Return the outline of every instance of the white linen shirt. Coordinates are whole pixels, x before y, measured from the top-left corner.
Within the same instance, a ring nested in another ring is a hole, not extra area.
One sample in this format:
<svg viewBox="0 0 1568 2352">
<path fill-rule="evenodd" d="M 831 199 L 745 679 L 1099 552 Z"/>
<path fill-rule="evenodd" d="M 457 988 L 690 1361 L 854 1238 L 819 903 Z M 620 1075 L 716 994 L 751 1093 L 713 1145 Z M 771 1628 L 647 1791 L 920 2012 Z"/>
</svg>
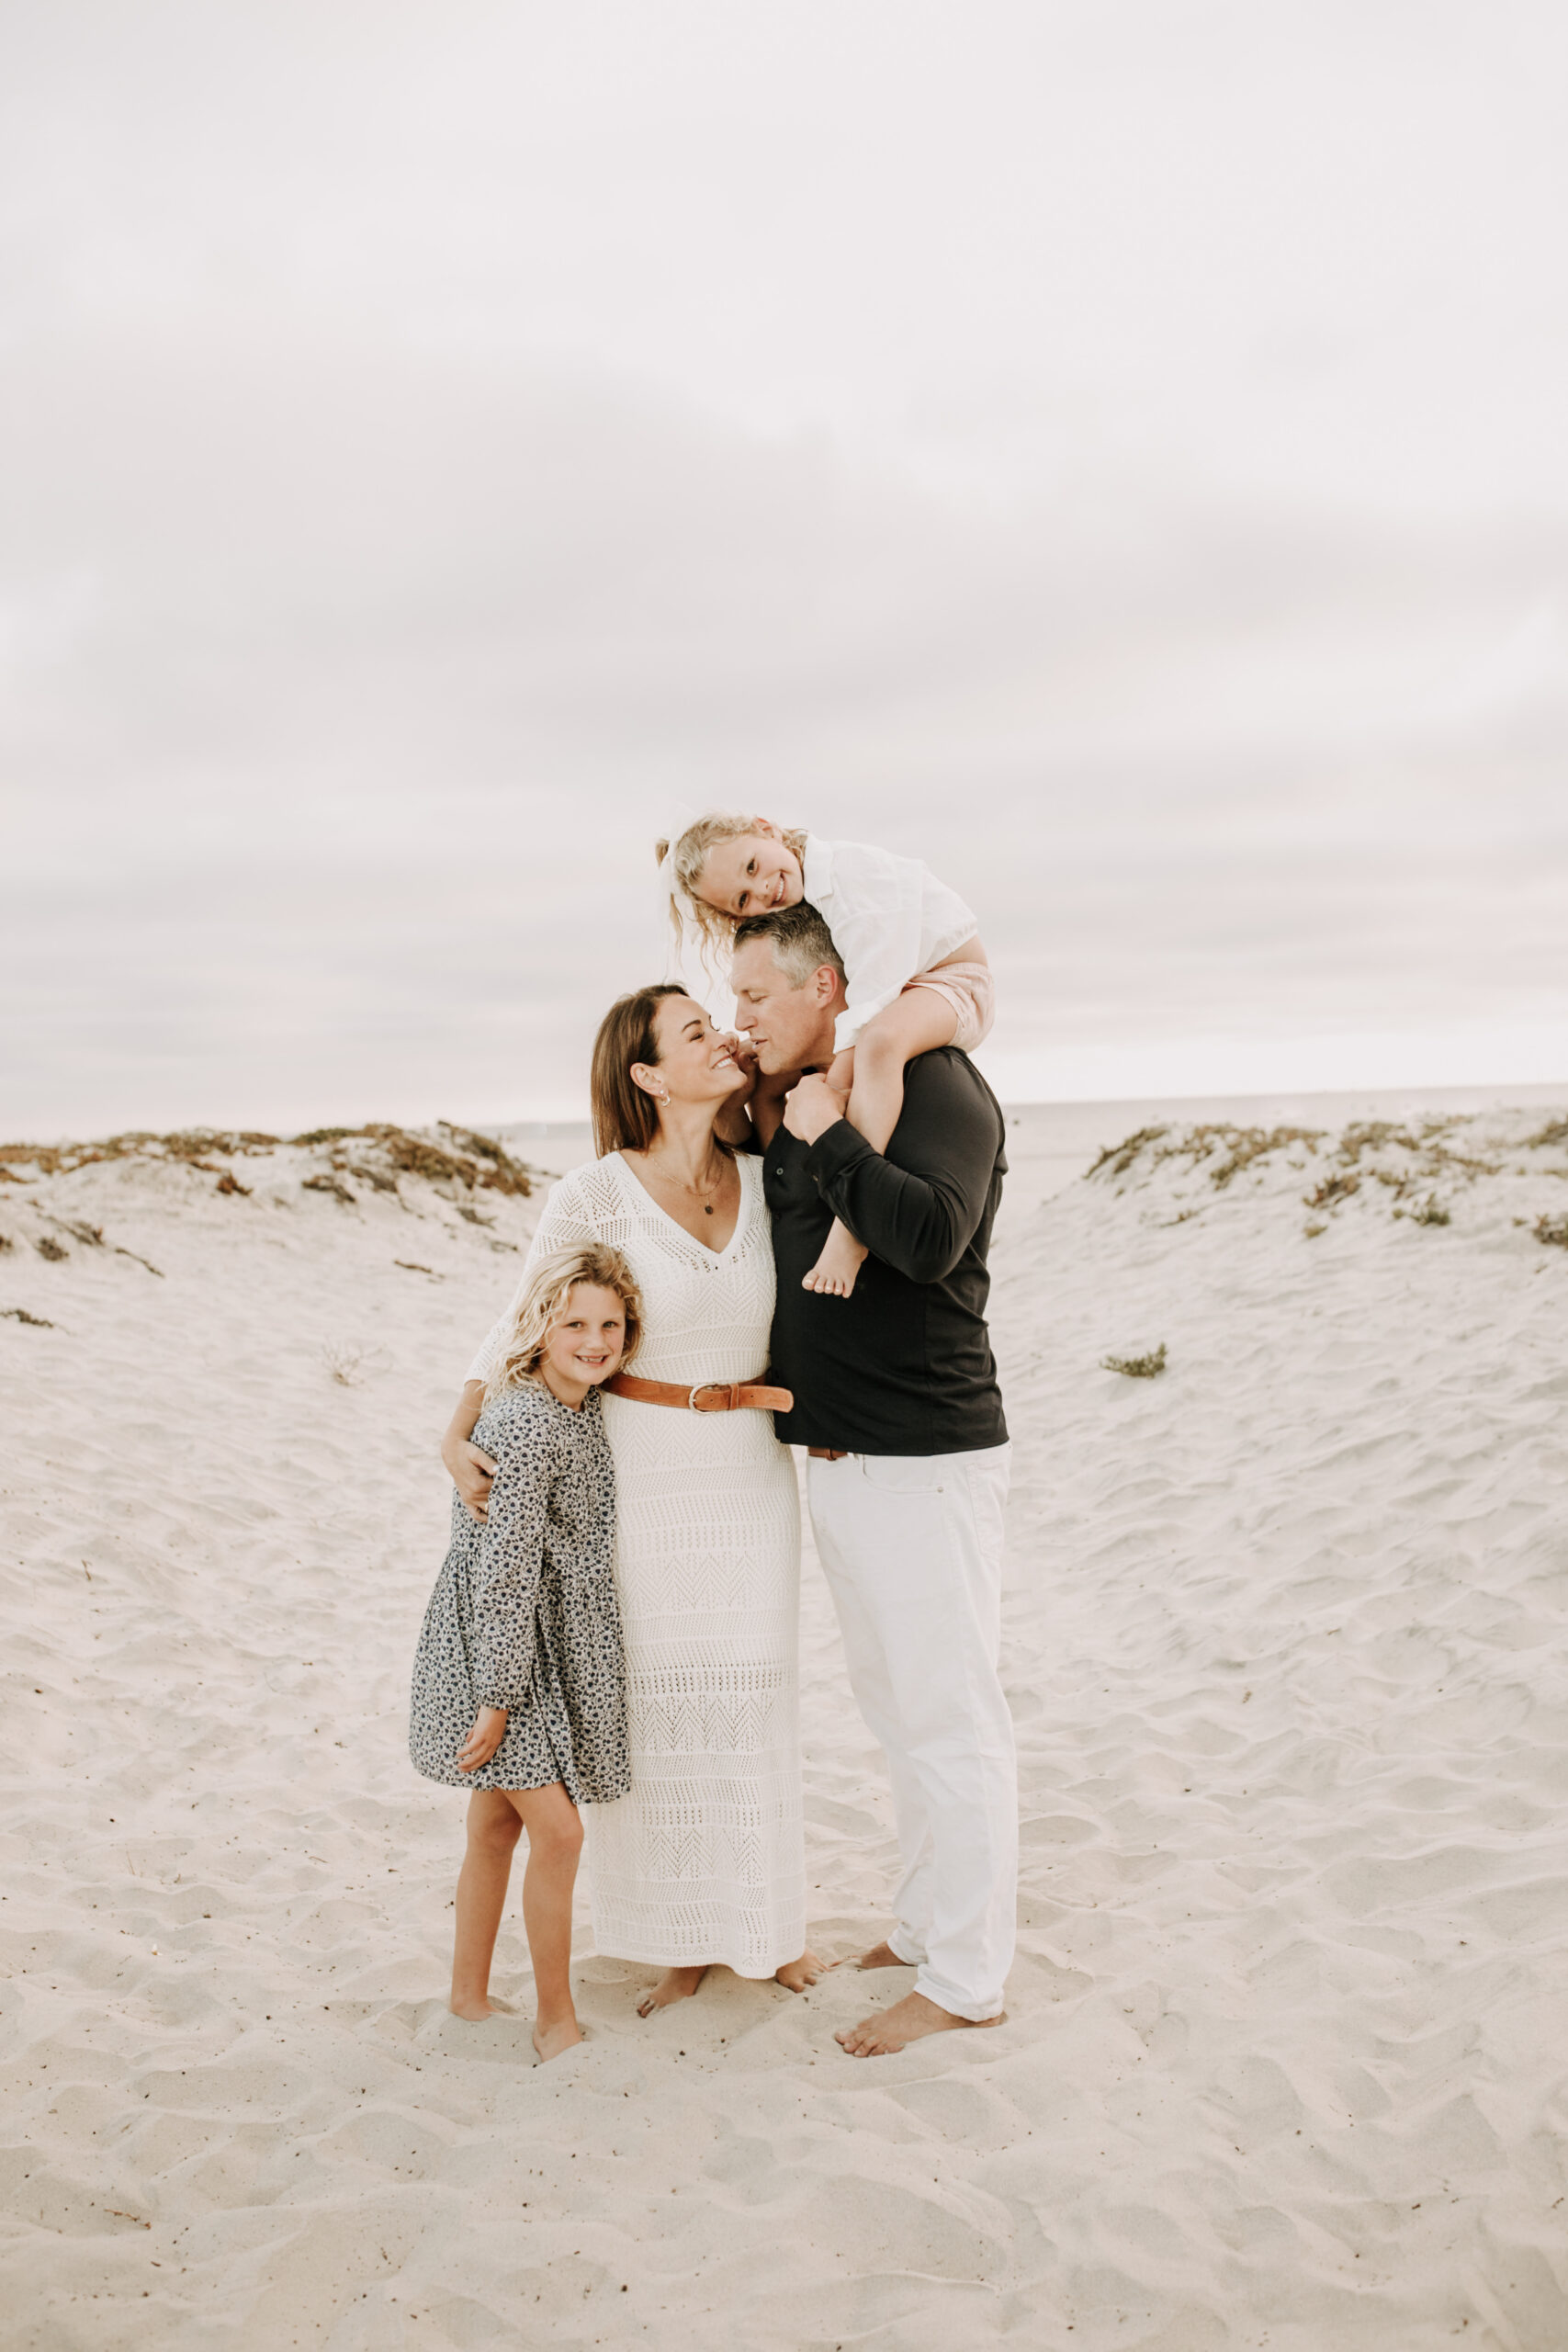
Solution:
<svg viewBox="0 0 1568 2352">
<path fill-rule="evenodd" d="M 973 910 L 921 862 L 861 842 L 829 842 L 812 834 L 807 836 L 803 866 L 805 896 L 827 922 L 846 970 L 847 1006 L 836 1022 L 835 1043 L 838 1051 L 852 1046 L 866 1023 L 896 999 L 908 980 L 946 958 L 979 931 Z"/>
</svg>

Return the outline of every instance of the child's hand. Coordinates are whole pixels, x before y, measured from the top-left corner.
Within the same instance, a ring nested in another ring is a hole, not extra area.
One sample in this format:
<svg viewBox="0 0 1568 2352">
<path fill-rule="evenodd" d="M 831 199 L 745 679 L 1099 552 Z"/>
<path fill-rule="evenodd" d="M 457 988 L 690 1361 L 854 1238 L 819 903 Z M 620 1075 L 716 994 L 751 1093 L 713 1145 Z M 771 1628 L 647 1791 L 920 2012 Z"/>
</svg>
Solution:
<svg viewBox="0 0 1568 2352">
<path fill-rule="evenodd" d="M 507 1709 L 481 1706 L 457 1757 L 459 1770 L 466 1772 L 476 1770 L 488 1762 L 497 1750 L 505 1734 L 508 1717 Z"/>
</svg>

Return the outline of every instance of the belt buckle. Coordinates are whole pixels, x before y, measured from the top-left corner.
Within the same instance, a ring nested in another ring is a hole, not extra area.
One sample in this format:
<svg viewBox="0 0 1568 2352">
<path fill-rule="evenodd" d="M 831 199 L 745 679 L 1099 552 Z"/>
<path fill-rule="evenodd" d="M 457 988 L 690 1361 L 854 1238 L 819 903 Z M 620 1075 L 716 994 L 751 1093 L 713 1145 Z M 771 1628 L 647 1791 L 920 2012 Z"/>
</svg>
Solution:
<svg viewBox="0 0 1568 2352">
<path fill-rule="evenodd" d="M 698 1395 L 716 1389 L 728 1391 L 735 1384 L 710 1379 L 692 1385 L 688 1399 L 688 1410 L 696 1412 L 729 1409 L 728 1405 L 713 1408 L 700 1408 L 697 1402 Z"/>
</svg>

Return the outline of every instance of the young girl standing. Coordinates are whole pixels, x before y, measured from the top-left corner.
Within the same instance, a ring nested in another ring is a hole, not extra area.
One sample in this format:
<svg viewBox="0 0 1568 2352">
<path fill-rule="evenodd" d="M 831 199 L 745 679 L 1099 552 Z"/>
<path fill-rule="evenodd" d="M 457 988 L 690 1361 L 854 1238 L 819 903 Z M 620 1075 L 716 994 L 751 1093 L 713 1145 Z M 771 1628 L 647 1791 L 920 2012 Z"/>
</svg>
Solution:
<svg viewBox="0 0 1568 2352">
<path fill-rule="evenodd" d="M 475 2022 L 490 2016 L 489 1976 L 515 1846 L 524 1828 L 529 1836 L 522 1908 L 536 1984 L 535 2049 L 547 2060 L 581 2041 L 570 1984 L 571 1901 L 582 1838 L 578 1805 L 620 1799 L 629 1788 L 621 1627 L 613 1574 L 615 1498 L 599 1388 L 637 1352 L 641 1306 L 631 1272 L 616 1249 L 593 1243 L 541 1257 L 517 1302 L 473 1438 L 497 1463 L 483 1525 L 454 1497 L 451 1544 L 427 1609 L 414 1665 L 410 1747 L 414 1766 L 431 1781 L 470 1789 L 467 1849 L 457 1885 L 450 2009 Z"/>
<path fill-rule="evenodd" d="M 827 841 L 759 817 L 715 812 L 690 824 L 674 843 L 658 843 L 661 867 L 667 865 L 677 928 L 687 915 L 707 939 L 726 945 L 741 919 L 809 900 L 827 923 L 845 967 L 847 1007 L 838 1019 L 829 1084 L 847 1096 L 846 1117 L 877 1151 L 885 1150 L 902 1109 L 905 1066 L 916 1056 L 946 1045 L 973 1052 L 989 1033 L 994 1018 L 994 986 L 973 910 L 921 863 L 860 842 Z M 838 1219 L 803 1286 L 825 1295 L 850 1296 L 867 1250 Z"/>
</svg>

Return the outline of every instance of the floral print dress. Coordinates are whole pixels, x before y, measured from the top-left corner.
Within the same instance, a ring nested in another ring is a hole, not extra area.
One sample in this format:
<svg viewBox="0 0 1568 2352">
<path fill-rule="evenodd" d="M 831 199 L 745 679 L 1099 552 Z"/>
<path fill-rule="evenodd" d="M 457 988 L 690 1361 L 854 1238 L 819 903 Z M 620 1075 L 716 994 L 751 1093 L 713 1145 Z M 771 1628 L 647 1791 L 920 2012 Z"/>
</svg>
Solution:
<svg viewBox="0 0 1568 2352">
<path fill-rule="evenodd" d="M 519 1383 L 485 1405 L 472 1440 L 497 1461 L 485 1525 L 475 1521 L 454 1495 L 451 1544 L 425 1614 L 413 1669 L 410 1747 L 412 1762 L 425 1777 L 454 1788 L 529 1790 L 561 1782 L 574 1803 L 604 1803 L 624 1797 L 630 1786 L 622 1630 L 615 1581 L 615 1489 L 600 1393 L 591 1389 L 579 1408 L 567 1408 L 542 1383 Z M 480 1705 L 508 1709 L 507 1729 L 493 1757 L 477 1771 L 460 1772 L 456 1757 Z"/>
</svg>

